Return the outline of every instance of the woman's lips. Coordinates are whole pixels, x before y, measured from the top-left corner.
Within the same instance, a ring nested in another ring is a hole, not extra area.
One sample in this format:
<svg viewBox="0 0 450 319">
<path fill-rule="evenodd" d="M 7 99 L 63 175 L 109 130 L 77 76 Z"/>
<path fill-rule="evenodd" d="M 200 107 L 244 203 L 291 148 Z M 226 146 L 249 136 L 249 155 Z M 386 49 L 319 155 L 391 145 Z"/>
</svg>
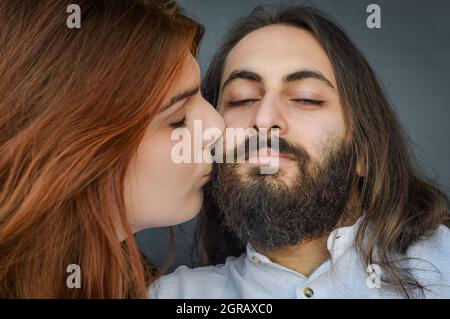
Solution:
<svg viewBox="0 0 450 319">
<path fill-rule="evenodd" d="M 201 176 L 201 180 L 206 182 L 210 180 L 211 178 L 212 167 L 211 167 Z"/>
</svg>

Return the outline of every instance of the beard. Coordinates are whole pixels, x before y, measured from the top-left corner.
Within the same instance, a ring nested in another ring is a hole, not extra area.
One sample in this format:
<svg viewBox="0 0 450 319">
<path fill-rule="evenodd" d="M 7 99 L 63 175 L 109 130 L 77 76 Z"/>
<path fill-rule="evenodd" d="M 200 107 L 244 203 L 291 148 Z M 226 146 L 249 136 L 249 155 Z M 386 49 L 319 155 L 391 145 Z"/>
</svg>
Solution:
<svg viewBox="0 0 450 319">
<path fill-rule="evenodd" d="M 289 155 L 296 163 L 297 170 L 286 182 L 286 173 L 281 165 L 277 173 L 270 175 L 260 174 L 260 167 L 243 164 L 216 163 L 213 167 L 211 186 L 211 195 L 224 218 L 224 224 L 243 244 L 250 243 L 257 249 L 270 250 L 296 245 L 301 242 L 319 238 L 331 232 L 344 214 L 350 193 L 349 178 L 353 161 L 349 147 L 342 144 L 327 147 L 328 151 L 320 162 L 313 161 L 305 150 L 279 138 L 279 152 Z M 267 144 L 270 149 L 270 139 Z"/>
</svg>

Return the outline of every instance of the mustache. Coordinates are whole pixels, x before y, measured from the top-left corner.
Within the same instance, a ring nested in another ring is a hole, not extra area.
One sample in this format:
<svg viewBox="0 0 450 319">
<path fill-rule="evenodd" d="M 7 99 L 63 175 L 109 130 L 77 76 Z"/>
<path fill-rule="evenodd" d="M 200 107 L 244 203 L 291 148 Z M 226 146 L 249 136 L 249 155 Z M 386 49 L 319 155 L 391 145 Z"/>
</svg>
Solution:
<svg viewBox="0 0 450 319">
<path fill-rule="evenodd" d="M 265 138 L 257 135 L 249 137 L 246 137 L 244 141 L 240 144 L 225 154 L 223 156 L 233 156 L 234 159 L 245 159 L 246 161 L 249 159 L 249 155 L 254 152 L 258 152 L 263 149 L 270 150 L 288 156 L 297 160 L 298 161 L 306 161 L 310 159 L 309 154 L 300 146 L 295 145 L 284 138 L 277 136 L 275 141 L 273 138 Z"/>
</svg>

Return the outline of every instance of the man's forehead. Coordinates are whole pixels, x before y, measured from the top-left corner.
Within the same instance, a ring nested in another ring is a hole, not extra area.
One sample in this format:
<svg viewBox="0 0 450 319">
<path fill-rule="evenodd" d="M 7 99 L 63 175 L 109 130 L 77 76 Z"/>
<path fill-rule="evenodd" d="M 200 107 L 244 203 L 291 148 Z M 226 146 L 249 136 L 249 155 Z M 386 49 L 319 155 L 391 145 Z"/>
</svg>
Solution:
<svg viewBox="0 0 450 319">
<path fill-rule="evenodd" d="M 224 71 L 222 75 L 222 83 L 230 74 L 236 70 L 243 69 L 255 72 L 259 74 L 263 77 L 276 77 L 280 79 L 290 73 L 300 69 L 306 69 L 317 70 L 326 76 L 335 85 L 333 69 L 330 61 L 325 51 L 311 33 L 307 31 L 293 26 L 277 25 L 272 25 L 257 30 L 250 33 L 242 39 L 237 44 L 230 52 L 225 62 Z"/>
</svg>

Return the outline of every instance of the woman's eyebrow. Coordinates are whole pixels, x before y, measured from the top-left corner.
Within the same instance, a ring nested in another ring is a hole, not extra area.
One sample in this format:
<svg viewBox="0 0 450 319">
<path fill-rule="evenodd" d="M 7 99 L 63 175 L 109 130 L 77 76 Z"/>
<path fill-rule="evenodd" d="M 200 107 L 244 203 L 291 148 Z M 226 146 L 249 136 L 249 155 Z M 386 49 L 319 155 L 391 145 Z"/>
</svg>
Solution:
<svg viewBox="0 0 450 319">
<path fill-rule="evenodd" d="M 163 111 L 176 103 L 180 101 L 190 97 L 193 96 L 198 93 L 200 89 L 199 87 L 195 87 L 195 88 L 188 89 L 183 92 L 176 95 L 171 98 L 168 103 L 165 104 L 161 109 L 161 111 Z"/>
</svg>

